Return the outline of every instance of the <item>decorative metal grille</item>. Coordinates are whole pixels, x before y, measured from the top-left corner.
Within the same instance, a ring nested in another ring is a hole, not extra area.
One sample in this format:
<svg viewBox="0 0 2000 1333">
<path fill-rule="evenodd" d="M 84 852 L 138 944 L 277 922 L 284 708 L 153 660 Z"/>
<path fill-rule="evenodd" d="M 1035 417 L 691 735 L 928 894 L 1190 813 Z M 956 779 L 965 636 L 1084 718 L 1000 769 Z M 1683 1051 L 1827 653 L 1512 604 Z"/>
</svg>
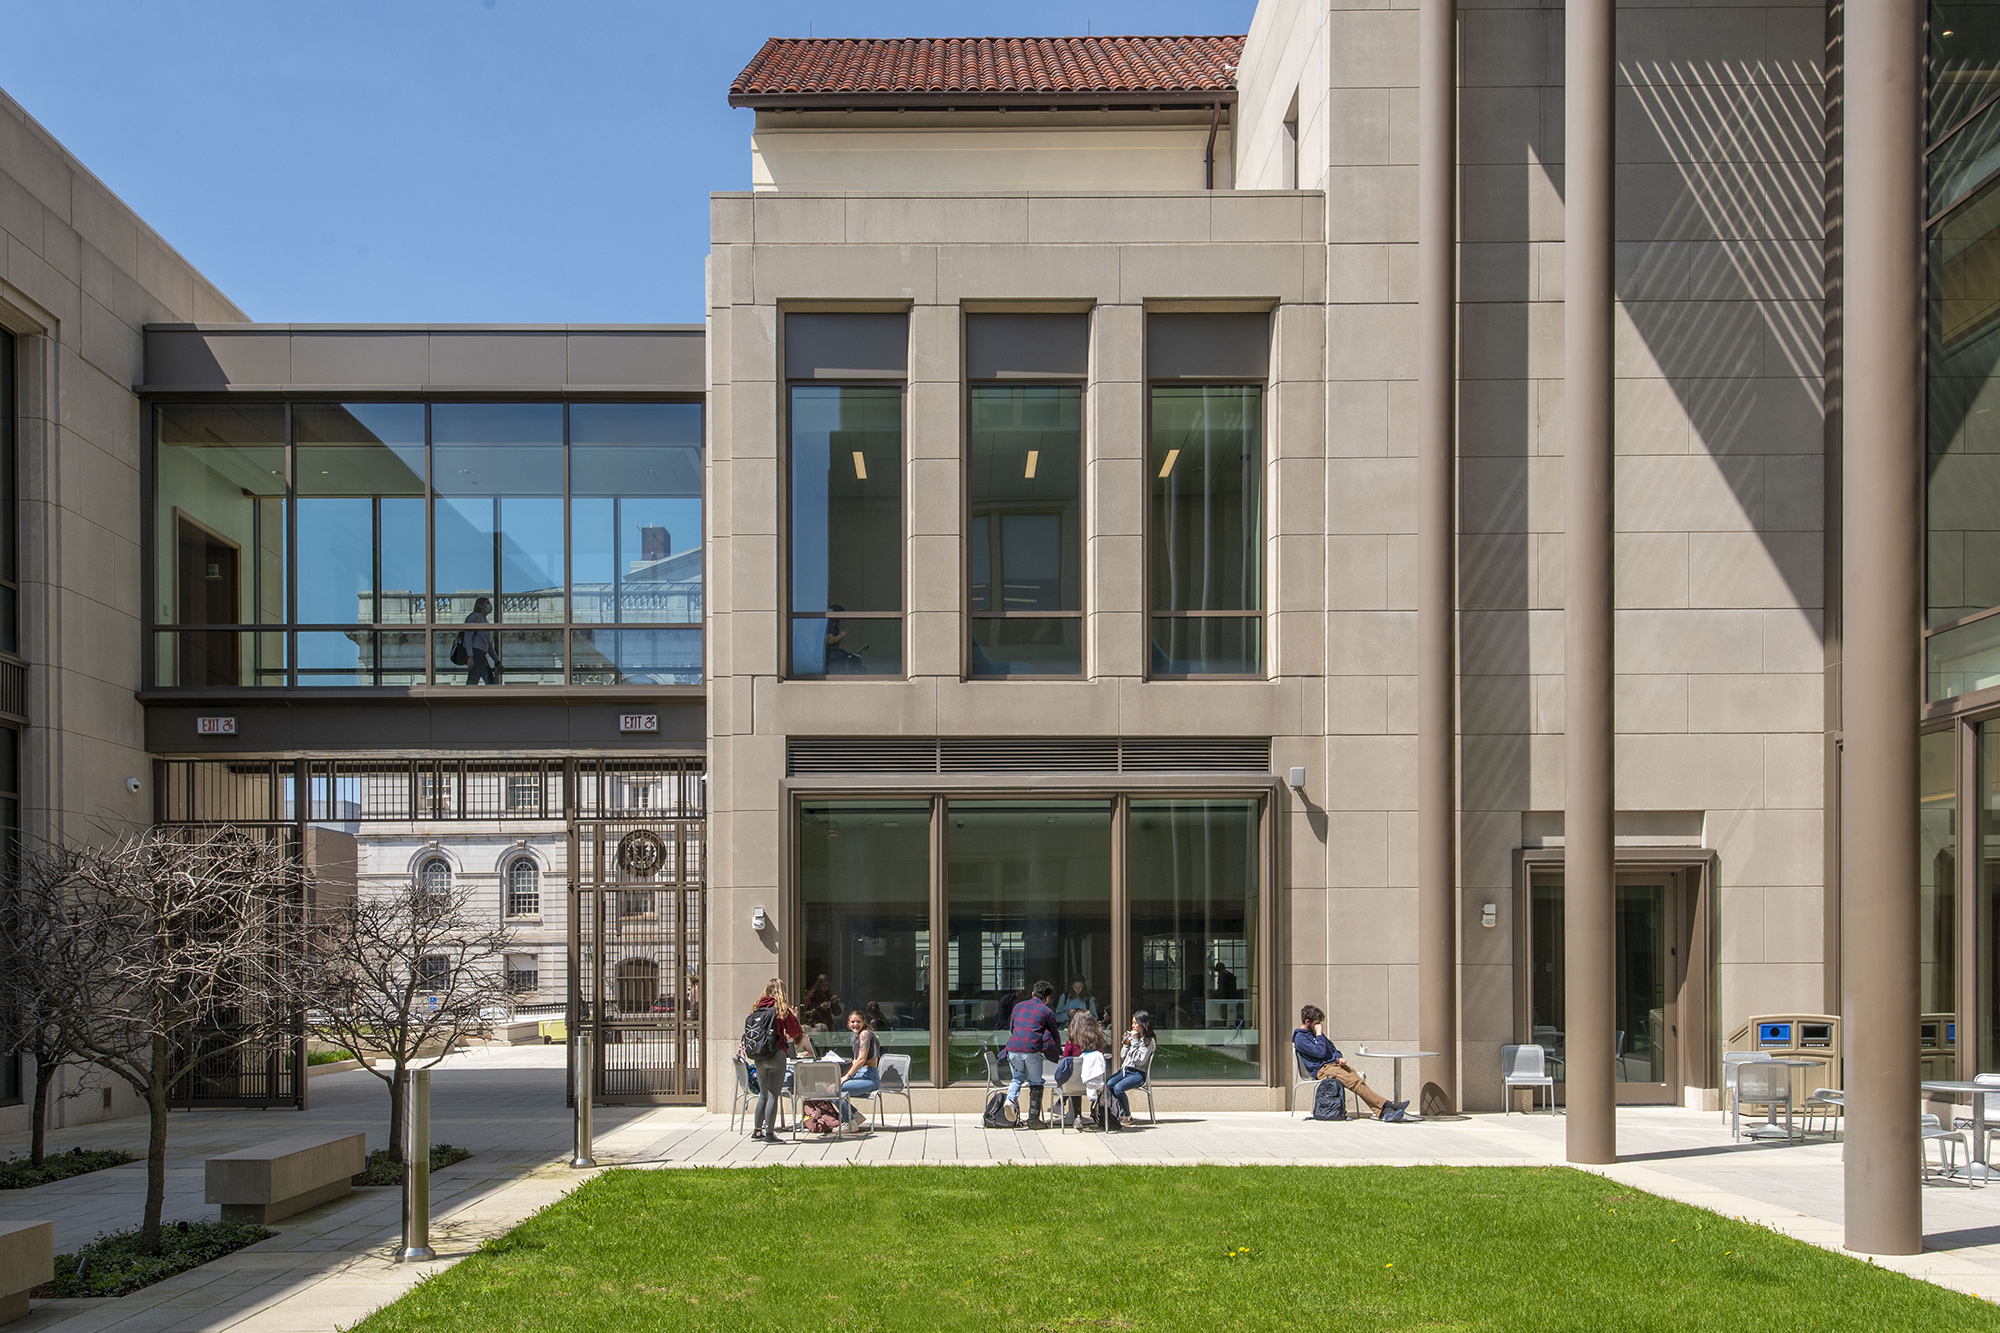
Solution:
<svg viewBox="0 0 2000 1333">
<path fill-rule="evenodd" d="M 791 738 L 787 744 L 787 769 L 791 776 L 834 774 L 951 774 L 1033 772 L 1092 772 L 1115 773 L 1159 772 L 1268 773 L 1271 768 L 1269 738 L 1033 737 L 908 739 L 870 738 Z"/>
</svg>

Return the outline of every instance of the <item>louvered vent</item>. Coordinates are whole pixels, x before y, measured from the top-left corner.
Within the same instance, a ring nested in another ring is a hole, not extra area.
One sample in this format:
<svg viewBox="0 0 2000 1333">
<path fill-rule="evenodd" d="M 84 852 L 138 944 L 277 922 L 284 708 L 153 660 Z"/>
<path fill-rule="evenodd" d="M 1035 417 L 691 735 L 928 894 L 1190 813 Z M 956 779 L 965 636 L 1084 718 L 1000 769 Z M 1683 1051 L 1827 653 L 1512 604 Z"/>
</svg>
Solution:
<svg viewBox="0 0 2000 1333">
<path fill-rule="evenodd" d="M 787 743 L 787 772 L 793 776 L 837 774 L 905 774 L 1181 772 L 1269 773 L 1270 751 L 1268 738 L 1012 738 L 793 738 Z"/>
</svg>

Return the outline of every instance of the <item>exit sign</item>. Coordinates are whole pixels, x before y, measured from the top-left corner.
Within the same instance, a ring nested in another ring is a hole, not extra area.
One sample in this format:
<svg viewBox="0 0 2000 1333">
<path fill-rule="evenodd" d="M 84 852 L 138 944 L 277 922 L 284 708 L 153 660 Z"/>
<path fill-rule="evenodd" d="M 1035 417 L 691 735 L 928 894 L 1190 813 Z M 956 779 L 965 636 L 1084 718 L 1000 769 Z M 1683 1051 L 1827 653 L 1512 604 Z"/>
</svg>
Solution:
<svg viewBox="0 0 2000 1333">
<path fill-rule="evenodd" d="M 197 732 L 201 735 L 235 735 L 237 731 L 237 719 L 232 716 L 202 716 L 197 718 Z"/>
<path fill-rule="evenodd" d="M 658 714 L 621 714 L 619 724 L 620 733 L 658 733 Z"/>
</svg>

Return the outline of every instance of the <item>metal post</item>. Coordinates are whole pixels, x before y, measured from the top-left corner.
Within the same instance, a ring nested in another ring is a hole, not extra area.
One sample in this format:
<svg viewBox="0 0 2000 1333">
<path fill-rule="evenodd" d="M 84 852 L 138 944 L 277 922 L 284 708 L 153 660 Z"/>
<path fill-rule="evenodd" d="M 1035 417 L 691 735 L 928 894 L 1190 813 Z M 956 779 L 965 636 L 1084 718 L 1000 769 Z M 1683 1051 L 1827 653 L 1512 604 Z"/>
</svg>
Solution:
<svg viewBox="0 0 2000 1333">
<path fill-rule="evenodd" d="M 1418 836 L 1417 859 L 1418 915 L 1419 1045 L 1440 1054 L 1422 1062 L 1419 1091 L 1436 1086 L 1445 1112 L 1456 1108 L 1458 1047 L 1455 725 L 1455 500 L 1457 56 L 1457 0 L 1423 0 L 1420 11 L 1418 276 L 1419 280 L 1419 485 Z"/>
<path fill-rule="evenodd" d="M 586 1016 L 577 1026 L 575 1037 L 576 1065 L 574 1077 L 575 1090 L 575 1133 L 574 1154 L 569 1166 L 579 1169 L 596 1167 L 592 1152 L 592 1100 L 594 1092 L 590 1020 Z"/>
<path fill-rule="evenodd" d="M 1565 12 L 1565 669 L 1566 701 L 1565 894 L 1567 1159 L 1581 1164 L 1616 1161 L 1614 1038 L 1614 857 L 1613 389 L 1614 0 L 1568 0 Z"/>
<path fill-rule="evenodd" d="M 405 1164 L 403 1194 L 403 1244 L 398 1256 L 399 1261 L 429 1260 L 437 1256 L 429 1244 L 430 1070 L 411 1071 L 406 1087 L 405 1110 Z"/>
<path fill-rule="evenodd" d="M 1843 250 L 1844 587 L 1841 896 L 1846 1142 L 1844 1157 L 1845 1246 L 1871 1254 L 1916 1254 L 1922 1245 L 1918 1078 L 1918 718 L 1922 700 L 1920 563 L 1923 543 L 1923 167 L 1921 155 L 1925 6 L 1915 0 L 1851 0 L 1845 7 Z"/>
</svg>

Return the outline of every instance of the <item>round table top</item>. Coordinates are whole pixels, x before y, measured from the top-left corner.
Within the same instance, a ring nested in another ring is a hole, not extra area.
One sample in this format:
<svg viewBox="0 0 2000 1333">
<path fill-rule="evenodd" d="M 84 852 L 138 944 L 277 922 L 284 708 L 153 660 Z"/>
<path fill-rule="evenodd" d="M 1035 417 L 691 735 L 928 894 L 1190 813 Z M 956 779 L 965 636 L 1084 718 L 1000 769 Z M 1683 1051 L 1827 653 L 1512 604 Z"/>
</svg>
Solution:
<svg viewBox="0 0 2000 1333">
<path fill-rule="evenodd" d="M 1920 1083 L 1922 1090 L 1956 1092 L 2000 1094 L 2000 1084 L 1953 1080 L 1927 1080 Z"/>
<path fill-rule="evenodd" d="M 1439 1054 L 1438 1052 L 1410 1050 L 1358 1050 L 1354 1053 L 1360 1058 L 1371 1058 L 1376 1057 L 1397 1059 L 1414 1058 L 1430 1058 Z"/>
</svg>

